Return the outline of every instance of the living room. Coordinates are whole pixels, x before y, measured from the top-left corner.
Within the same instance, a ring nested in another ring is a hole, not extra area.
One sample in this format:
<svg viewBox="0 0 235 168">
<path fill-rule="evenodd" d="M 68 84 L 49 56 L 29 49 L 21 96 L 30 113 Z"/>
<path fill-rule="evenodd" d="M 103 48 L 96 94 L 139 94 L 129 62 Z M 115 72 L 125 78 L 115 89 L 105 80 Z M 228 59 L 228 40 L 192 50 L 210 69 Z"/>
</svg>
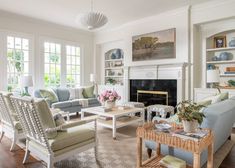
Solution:
<svg viewBox="0 0 235 168">
<path fill-rule="evenodd" d="M 21 167 L 93 167 L 112 167 L 116 168 L 143 167 L 187 167 L 228 167 L 235 167 L 233 159 L 235 155 L 235 38 L 235 0 L 151 0 L 147 2 L 143 0 L 116 1 L 98 0 L 56 1 L 50 0 L 32 1 L 0 0 L 0 115 L 1 119 L 0 158 L 0 167 L 4 168 Z M 186 140 L 180 136 L 175 136 L 175 129 L 184 129 L 185 132 L 195 134 L 202 130 L 206 132 L 204 138 Z M 187 131 L 192 125 L 186 128 L 185 120 L 190 121 L 197 121 L 196 129 Z M 169 160 L 169 156 L 173 165 L 163 165 L 164 159 Z M 162 126 L 165 131 L 156 132 Z M 185 114 L 189 111 L 190 115 Z"/>
</svg>

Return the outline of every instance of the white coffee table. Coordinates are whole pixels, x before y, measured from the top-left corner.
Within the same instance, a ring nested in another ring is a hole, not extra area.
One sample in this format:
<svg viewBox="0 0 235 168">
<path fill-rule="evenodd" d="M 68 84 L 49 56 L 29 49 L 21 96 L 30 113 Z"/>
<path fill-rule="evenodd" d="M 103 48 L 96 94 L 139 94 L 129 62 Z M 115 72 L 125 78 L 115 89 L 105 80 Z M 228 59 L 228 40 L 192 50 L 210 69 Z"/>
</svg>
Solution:
<svg viewBox="0 0 235 168">
<path fill-rule="evenodd" d="M 81 118 L 82 120 L 86 118 L 85 116 L 84 118 L 84 113 L 88 113 L 97 115 L 103 117 L 109 117 L 110 119 L 111 120 L 107 120 L 99 119 L 99 117 L 97 117 L 97 121 L 98 125 L 100 125 L 104 127 L 112 129 L 113 133 L 113 139 L 116 139 L 116 129 L 138 122 L 140 122 L 144 123 L 144 117 L 145 119 L 144 113 L 145 115 L 144 108 L 129 108 L 124 110 L 120 110 L 116 107 L 111 110 L 113 111 L 107 112 L 102 112 L 98 109 L 96 109 L 100 107 L 92 107 L 90 108 L 83 108 L 81 111 Z M 141 112 L 140 113 L 140 116 L 136 116 L 133 114 Z M 124 117 L 125 117 L 123 120 L 120 120 Z M 126 117 L 124 116 L 128 116 Z"/>
</svg>

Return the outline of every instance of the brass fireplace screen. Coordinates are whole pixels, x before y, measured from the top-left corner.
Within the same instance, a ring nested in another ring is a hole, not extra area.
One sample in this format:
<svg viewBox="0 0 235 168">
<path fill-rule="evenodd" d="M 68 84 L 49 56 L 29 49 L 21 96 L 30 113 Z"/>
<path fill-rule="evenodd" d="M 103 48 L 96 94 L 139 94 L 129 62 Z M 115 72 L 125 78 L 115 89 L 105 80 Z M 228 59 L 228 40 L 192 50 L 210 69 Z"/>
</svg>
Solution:
<svg viewBox="0 0 235 168">
<path fill-rule="evenodd" d="M 164 91 L 156 91 L 142 90 L 137 90 L 137 103 L 139 99 L 139 94 L 146 94 L 161 95 L 165 95 L 166 99 L 166 105 L 168 105 L 168 92 Z"/>
</svg>

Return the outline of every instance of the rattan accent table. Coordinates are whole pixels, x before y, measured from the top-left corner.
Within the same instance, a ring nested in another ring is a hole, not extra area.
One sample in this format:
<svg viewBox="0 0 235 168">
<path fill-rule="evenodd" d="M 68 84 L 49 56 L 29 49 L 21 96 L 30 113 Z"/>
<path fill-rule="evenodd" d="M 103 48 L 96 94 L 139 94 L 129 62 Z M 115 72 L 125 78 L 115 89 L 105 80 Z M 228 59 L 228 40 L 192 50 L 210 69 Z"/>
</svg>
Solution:
<svg viewBox="0 0 235 168">
<path fill-rule="evenodd" d="M 186 140 L 176 136 L 171 136 L 173 135 L 169 133 L 157 132 L 154 128 L 154 123 L 150 122 L 151 123 L 147 123 L 142 126 L 137 128 L 137 168 L 159 168 L 163 167 L 159 164 L 159 162 L 162 157 L 161 152 L 160 154 L 161 148 L 161 144 L 164 144 L 170 146 L 170 147 L 179 148 L 193 153 L 194 159 L 193 164 L 193 168 L 200 168 L 200 155 L 203 150 L 207 148 L 208 150 L 208 155 L 207 168 L 213 168 L 213 134 L 211 130 L 207 129 L 205 130 L 208 130 L 208 134 L 204 137 L 198 141 L 190 140 Z M 143 139 L 155 141 L 157 144 L 157 155 L 143 162 L 142 159 L 142 143 Z M 176 125 L 172 124 L 172 129 L 176 129 L 179 127 Z M 186 167 L 190 167 L 192 166 L 188 166 Z"/>
</svg>

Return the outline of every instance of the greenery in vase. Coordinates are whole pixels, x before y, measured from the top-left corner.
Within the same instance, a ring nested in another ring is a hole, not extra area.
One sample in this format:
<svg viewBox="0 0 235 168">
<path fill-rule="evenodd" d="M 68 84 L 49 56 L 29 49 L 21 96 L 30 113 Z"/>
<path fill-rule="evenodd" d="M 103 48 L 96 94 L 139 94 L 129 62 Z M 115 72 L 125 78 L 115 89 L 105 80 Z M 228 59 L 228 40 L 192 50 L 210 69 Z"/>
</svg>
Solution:
<svg viewBox="0 0 235 168">
<path fill-rule="evenodd" d="M 203 122 L 203 118 L 206 116 L 201 112 L 199 111 L 204 107 L 206 106 L 196 104 L 196 103 L 189 101 L 183 101 L 179 103 L 178 103 L 176 107 L 178 112 L 177 113 L 178 116 L 180 121 L 185 120 L 190 121 L 194 121 L 194 120 L 198 121 L 199 125 L 200 124 Z"/>
</svg>

